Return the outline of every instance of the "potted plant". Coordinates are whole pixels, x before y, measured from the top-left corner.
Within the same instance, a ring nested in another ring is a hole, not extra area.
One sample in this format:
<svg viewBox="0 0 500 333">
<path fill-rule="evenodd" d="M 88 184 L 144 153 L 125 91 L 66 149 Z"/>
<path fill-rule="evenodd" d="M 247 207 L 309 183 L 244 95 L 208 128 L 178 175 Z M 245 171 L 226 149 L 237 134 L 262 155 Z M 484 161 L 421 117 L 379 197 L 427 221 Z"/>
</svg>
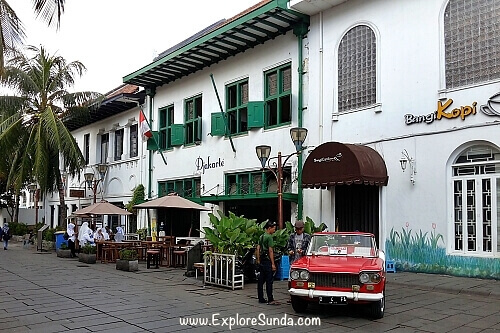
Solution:
<svg viewBox="0 0 500 333">
<path fill-rule="evenodd" d="M 133 249 L 130 249 L 126 248 L 119 251 L 119 258 L 116 262 L 116 270 L 131 271 L 138 271 L 138 266 L 137 251 Z"/>
<path fill-rule="evenodd" d="M 82 262 L 89 264 L 95 264 L 96 262 L 96 247 L 92 245 L 88 244 L 87 244 L 80 248 L 82 249 L 81 250 L 79 256 L 79 261 Z"/>
<path fill-rule="evenodd" d="M 64 258 L 70 258 L 71 256 L 71 251 L 68 247 L 66 243 L 62 243 L 60 246 L 60 248 L 56 250 L 57 256 L 57 257 Z"/>
</svg>

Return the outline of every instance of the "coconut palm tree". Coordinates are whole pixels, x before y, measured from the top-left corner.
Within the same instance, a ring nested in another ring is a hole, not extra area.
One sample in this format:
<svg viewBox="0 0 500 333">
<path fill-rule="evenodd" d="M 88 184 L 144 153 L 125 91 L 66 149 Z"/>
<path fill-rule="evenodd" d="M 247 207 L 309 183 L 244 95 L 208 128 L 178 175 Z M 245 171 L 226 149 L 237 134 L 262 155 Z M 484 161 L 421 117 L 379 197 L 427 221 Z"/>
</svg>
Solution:
<svg viewBox="0 0 500 333">
<path fill-rule="evenodd" d="M 11 50 L 21 46 L 26 35 L 21 21 L 9 4 L 7 0 L 0 0 L 0 73 L 3 72 L 5 57 Z M 60 26 L 60 18 L 64 10 L 65 0 L 32 0 L 34 12 L 36 16 L 49 25 L 56 25 L 58 29 Z"/>
<path fill-rule="evenodd" d="M 64 124 L 63 120 L 88 114 L 89 108 L 98 106 L 101 95 L 94 92 L 83 92 L 69 93 L 66 89 L 74 85 L 74 79 L 82 75 L 86 68 L 80 61 L 67 62 L 63 57 L 49 54 L 43 47 L 39 48 L 29 46 L 26 52 L 14 51 L 13 56 L 6 65 L 1 84 L 14 92 L 14 96 L 0 96 L 0 109 L 16 111 L 0 124 L 0 151 L 12 158 L 7 185 L 12 185 L 17 193 L 29 183 L 35 180 L 43 194 L 58 191 L 61 210 L 59 215 L 63 221 L 66 217 L 64 194 L 64 186 L 61 175 L 61 168 L 73 177 L 78 175 L 86 163 L 74 138 Z M 27 56 L 31 53 L 32 57 Z"/>
</svg>

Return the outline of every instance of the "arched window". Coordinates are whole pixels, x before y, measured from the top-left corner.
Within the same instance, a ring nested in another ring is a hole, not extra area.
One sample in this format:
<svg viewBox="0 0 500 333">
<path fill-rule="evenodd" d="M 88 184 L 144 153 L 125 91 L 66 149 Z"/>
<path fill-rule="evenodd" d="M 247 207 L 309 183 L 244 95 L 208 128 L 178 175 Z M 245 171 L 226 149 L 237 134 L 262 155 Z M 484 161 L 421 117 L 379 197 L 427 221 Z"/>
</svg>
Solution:
<svg viewBox="0 0 500 333">
<path fill-rule="evenodd" d="M 444 12 L 444 31 L 446 88 L 459 87 L 500 78 L 500 67 L 497 59 L 500 52 L 500 1 L 496 0 L 450 0 Z"/>
<path fill-rule="evenodd" d="M 452 167 L 453 205 L 453 226 L 454 242 L 452 250 L 456 252 L 486 254 L 500 254 L 500 151 L 492 147 L 484 145 L 477 145 L 466 149 L 459 155 Z"/>
<path fill-rule="evenodd" d="M 338 110 L 341 112 L 362 108 L 376 103 L 376 41 L 375 34 L 371 28 L 366 25 L 358 25 L 349 30 L 342 39 L 339 46 L 338 55 Z"/>
</svg>

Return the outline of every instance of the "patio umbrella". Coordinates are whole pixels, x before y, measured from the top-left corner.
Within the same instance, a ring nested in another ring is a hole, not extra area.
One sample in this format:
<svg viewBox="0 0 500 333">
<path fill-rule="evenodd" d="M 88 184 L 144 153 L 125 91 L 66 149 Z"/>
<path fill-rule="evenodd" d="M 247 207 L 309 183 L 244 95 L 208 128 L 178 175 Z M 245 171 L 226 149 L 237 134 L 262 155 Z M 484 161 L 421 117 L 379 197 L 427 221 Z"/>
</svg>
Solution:
<svg viewBox="0 0 500 333">
<path fill-rule="evenodd" d="M 79 210 L 72 213 L 79 216 L 92 214 L 90 215 L 130 215 L 133 214 L 124 209 L 118 207 L 103 200 L 103 201 L 94 204 Z"/>
<path fill-rule="evenodd" d="M 203 210 L 209 211 L 210 209 L 175 194 L 170 194 L 147 202 L 146 202 L 133 206 L 133 208 L 140 209 L 166 208 L 178 208 L 182 209 Z"/>
<path fill-rule="evenodd" d="M 170 194 L 144 203 L 133 206 L 133 208 L 140 209 L 144 209 L 173 208 L 191 210 L 208 211 L 212 210 L 175 194 Z M 172 221 L 170 224 L 170 235 L 172 239 Z"/>
</svg>

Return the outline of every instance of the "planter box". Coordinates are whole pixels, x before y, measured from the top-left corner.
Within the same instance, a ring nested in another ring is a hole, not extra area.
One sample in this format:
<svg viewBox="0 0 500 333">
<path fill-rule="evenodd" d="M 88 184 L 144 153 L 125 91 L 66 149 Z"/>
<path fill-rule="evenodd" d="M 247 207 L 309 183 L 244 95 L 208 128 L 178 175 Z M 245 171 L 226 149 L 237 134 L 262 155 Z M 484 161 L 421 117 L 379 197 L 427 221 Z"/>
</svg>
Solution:
<svg viewBox="0 0 500 333">
<path fill-rule="evenodd" d="M 57 257 L 64 258 L 71 258 L 71 250 L 67 249 L 58 249 L 57 251 L 56 249 Z"/>
<path fill-rule="evenodd" d="M 48 251 L 55 249 L 55 242 L 50 241 L 42 240 L 42 249 Z"/>
<path fill-rule="evenodd" d="M 138 271 L 138 260 L 124 260 L 118 259 L 116 262 L 116 268 L 117 270 L 128 271 Z"/>
<path fill-rule="evenodd" d="M 95 264 L 96 262 L 96 254 L 90 254 L 80 253 L 79 256 L 79 261 L 82 262 L 89 264 Z"/>
</svg>

